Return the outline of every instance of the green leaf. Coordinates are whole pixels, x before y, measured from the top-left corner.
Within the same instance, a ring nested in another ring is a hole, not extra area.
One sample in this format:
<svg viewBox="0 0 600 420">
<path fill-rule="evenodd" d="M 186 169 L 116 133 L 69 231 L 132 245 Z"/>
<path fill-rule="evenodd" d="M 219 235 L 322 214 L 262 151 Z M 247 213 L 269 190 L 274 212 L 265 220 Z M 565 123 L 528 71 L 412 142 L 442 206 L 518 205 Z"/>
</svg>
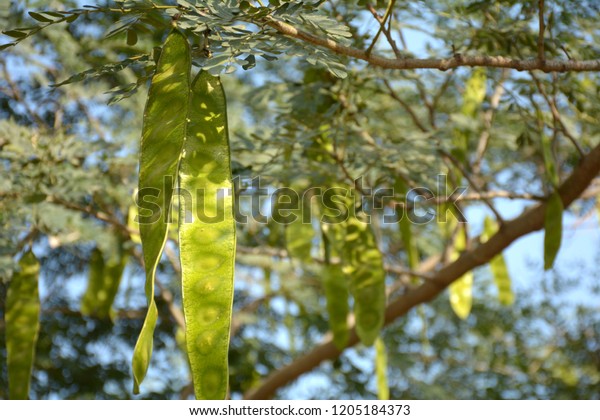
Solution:
<svg viewBox="0 0 600 420">
<path fill-rule="evenodd" d="M 187 115 L 189 97 L 191 61 L 190 50 L 186 37 L 177 30 L 173 30 L 165 41 L 149 91 L 145 110 L 140 151 L 140 165 L 138 198 L 140 231 L 146 275 L 145 292 L 149 307 L 141 332 L 135 347 L 133 357 L 134 393 L 139 393 L 139 386 L 146 374 L 152 353 L 153 335 L 158 313 L 154 298 L 155 273 L 167 238 L 169 215 L 174 183 L 177 178 L 177 170 L 186 133 Z"/>
<path fill-rule="evenodd" d="M 126 41 L 127 45 L 132 46 L 133 46 L 137 43 L 138 39 L 136 31 L 132 29 L 128 29 L 126 33 Z"/>
<path fill-rule="evenodd" d="M 384 315 L 386 299 L 385 290 L 385 274 L 382 256 L 376 244 L 374 235 L 368 224 L 361 220 L 357 214 L 351 214 L 346 224 L 346 241 L 344 247 L 344 273 L 349 277 L 350 291 L 354 299 L 354 309 L 357 333 L 362 343 L 368 346 L 372 345 L 378 336 L 384 322 Z"/>
<path fill-rule="evenodd" d="M 453 310 L 458 317 L 462 319 L 466 319 L 470 313 L 472 306 L 472 297 L 473 273 L 469 271 L 449 285 L 449 289 L 450 303 Z M 457 259 L 462 251 L 466 250 L 466 233 L 464 229 L 461 229 L 456 237 L 453 251 L 451 256 L 453 261 Z"/>
<path fill-rule="evenodd" d="M 348 293 L 348 285 L 340 264 L 328 264 L 323 267 L 323 283 L 326 300 L 326 304 L 329 321 L 329 325 L 333 335 L 333 341 L 337 348 L 341 350 L 345 348 L 348 342 L 349 336 L 348 316 L 349 312 Z"/>
<path fill-rule="evenodd" d="M 27 36 L 28 35 L 24 32 L 16 30 L 5 30 L 7 31 L 2 31 L 3 34 L 13 38 L 23 38 Z"/>
<path fill-rule="evenodd" d="M 20 271 L 14 275 L 9 285 L 6 298 L 5 327 L 6 337 L 7 359 L 9 390 L 9 398 L 14 399 L 28 399 L 30 381 L 39 327 L 39 318 L 40 306 L 38 290 L 38 280 L 40 268 L 38 261 L 31 250 L 24 254 L 19 263 Z"/>
<path fill-rule="evenodd" d="M 226 100 L 220 79 L 202 70 L 193 82 L 187 133 L 179 173 L 179 190 L 191 193 L 196 202 L 180 204 L 179 234 L 184 313 L 186 321 L 186 339 L 196 398 L 201 399 L 225 399 L 228 386 L 228 353 L 233 295 L 233 280 L 235 257 L 235 222 L 233 214 L 233 201 Z"/>
<path fill-rule="evenodd" d="M 490 267 L 494 281 L 498 291 L 498 296 L 499 302 L 503 305 L 509 306 L 513 304 L 514 300 L 514 295 L 511 286 L 511 280 L 506 263 L 502 253 L 500 253 L 490 260 Z M 487 241 L 498 231 L 497 225 L 488 215 L 484 220 L 484 235 L 482 235 L 482 240 Z"/>
<path fill-rule="evenodd" d="M 7 49 L 17 44 L 15 43 L 6 43 L 8 44 L 4 44 L 0 45 L 0 51 Z"/>
<path fill-rule="evenodd" d="M 31 12 L 28 12 L 31 17 L 37 21 L 42 22 L 51 23 L 49 22 L 54 22 L 53 20 L 39 13 L 34 12 L 30 11 Z"/>
<path fill-rule="evenodd" d="M 545 215 L 545 226 L 544 249 L 544 269 L 546 270 L 551 269 L 560 248 L 562 236 L 562 222 L 563 204 L 558 192 L 554 192 L 549 198 L 546 204 Z"/>
<path fill-rule="evenodd" d="M 375 352 L 376 350 L 375 358 L 376 376 L 377 382 L 378 400 L 389 400 L 389 389 L 387 375 L 387 355 L 384 340 L 380 337 L 378 337 L 375 342 Z"/>
<path fill-rule="evenodd" d="M 102 252 L 97 247 L 92 253 L 90 261 L 90 265 L 87 289 L 83 296 L 81 306 L 81 313 L 86 316 L 95 316 L 101 319 L 106 319 L 110 317 L 112 305 L 118 290 L 123 272 L 127 262 L 127 258 L 123 253 L 121 248 L 122 244 L 118 244 L 119 250 L 115 254 L 105 262 Z"/>
<path fill-rule="evenodd" d="M 252 53 L 245 58 L 246 64 L 243 64 L 242 67 L 244 70 L 248 70 L 254 68 L 256 65 L 256 59 L 254 55 Z"/>
</svg>

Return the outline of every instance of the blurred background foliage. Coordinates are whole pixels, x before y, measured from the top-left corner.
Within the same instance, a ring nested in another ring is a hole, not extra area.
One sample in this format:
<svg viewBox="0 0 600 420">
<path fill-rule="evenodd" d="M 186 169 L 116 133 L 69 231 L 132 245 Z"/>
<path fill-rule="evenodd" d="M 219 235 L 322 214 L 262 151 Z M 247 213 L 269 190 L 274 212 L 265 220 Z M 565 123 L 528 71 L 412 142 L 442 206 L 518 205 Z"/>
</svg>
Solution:
<svg viewBox="0 0 600 420">
<path fill-rule="evenodd" d="M 23 247 L 31 242 L 42 264 L 40 292 L 42 303 L 41 325 L 32 381 L 32 398 L 132 398 L 130 363 L 133 345 L 141 326 L 145 305 L 139 246 L 127 225 L 137 174 L 137 152 L 148 76 L 152 74 L 154 47 L 160 45 L 169 25 L 170 13 L 148 9 L 141 18 L 109 38 L 103 35 L 122 25 L 123 13 L 84 13 L 73 22 L 52 25 L 0 53 L 0 279 L 0 314 L 4 306 L 7 285 Z M 437 175 L 446 170 L 445 152 L 456 155 L 456 132 L 466 137 L 465 165 L 483 191 L 505 191 L 517 196 L 545 197 L 551 186 L 545 174 L 540 138 L 557 127 L 548 97 L 560 112 L 562 129 L 555 131 L 553 150 L 562 179 L 579 160 L 568 136 L 573 135 L 585 150 L 598 143 L 600 106 L 597 73 L 543 75 L 490 69 L 486 73 L 485 97 L 473 116 L 460 112 L 471 71 L 384 71 L 303 46 L 251 25 L 247 51 L 236 51 L 211 34 L 214 70 L 234 74 L 222 76 L 228 99 L 234 175 L 242 178 L 243 189 L 255 175 L 269 191 L 285 186 L 351 186 L 359 176 L 373 190 L 395 186 L 398 180 L 437 192 Z M 488 268 L 476 270 L 472 314 L 463 322 L 452 313 L 446 294 L 401 318 L 384 331 L 391 398 L 413 399 L 456 398 L 600 398 L 600 287 L 598 266 L 562 265 L 544 276 L 538 268 L 516 274 L 521 278 L 513 306 L 499 305 Z M 298 261 L 286 252 L 285 226 L 252 220 L 238 226 L 238 252 L 230 365 L 231 396 L 238 399 L 264 376 L 314 347 L 328 330 L 320 263 Z M 474 1 L 430 0 L 396 3 L 390 28 L 403 55 L 446 57 L 455 52 L 522 57 L 535 56 L 537 45 L 537 1 Z M 172 240 L 158 270 L 160 319 L 155 336 L 155 352 L 142 398 L 190 398 L 193 393 L 175 315 L 181 303 L 176 247 Z M 377 398 L 372 349 L 358 346 L 279 391 L 276 398 Z M 584 59 L 600 57 L 596 1 L 547 1 L 549 24 L 547 55 Z M 324 33 L 360 48 L 368 48 L 378 25 L 368 7 L 383 13 L 388 2 L 332 1 L 309 3 L 307 26 L 327 17 Z M 108 259 L 121 251 L 128 258 L 110 318 L 83 315 L 80 308 L 95 248 Z M 83 6 L 77 1 L 2 1 L 0 27 L 15 28 L 36 24 L 27 10 L 71 10 Z M 374 230 L 387 265 L 408 267 L 407 254 L 396 224 L 384 224 L 375 216 Z M 434 222 L 413 227 L 421 262 L 444 251 L 445 239 Z M 469 232 L 472 238 L 481 232 L 486 205 L 469 201 Z M 7 398 L 6 352 L 0 319 L 0 398 Z M 577 202 L 569 214 L 582 220 L 593 214 L 594 196 Z M 388 273 L 387 284 L 398 294 L 411 285 L 404 275 Z M 314 257 L 321 255 L 317 226 L 307 239 Z M 50 87 L 89 69 L 95 69 L 83 81 Z M 392 49 L 382 36 L 373 51 L 392 57 Z M 483 157 L 475 152 L 483 132 L 490 138 Z M 185 20 L 191 39 L 200 20 Z M 121 71 L 101 66 L 131 60 Z M 271 7 L 293 7 L 296 2 L 270 2 Z M 240 210 L 248 212 L 249 202 L 242 196 Z M 232 36 L 236 31 L 227 27 L 221 31 Z M 297 12 L 286 8 L 291 20 Z M 494 103 L 494 92 L 504 89 Z M 407 198 L 396 191 L 396 201 Z M 520 209 L 532 201 L 517 202 Z"/>
</svg>

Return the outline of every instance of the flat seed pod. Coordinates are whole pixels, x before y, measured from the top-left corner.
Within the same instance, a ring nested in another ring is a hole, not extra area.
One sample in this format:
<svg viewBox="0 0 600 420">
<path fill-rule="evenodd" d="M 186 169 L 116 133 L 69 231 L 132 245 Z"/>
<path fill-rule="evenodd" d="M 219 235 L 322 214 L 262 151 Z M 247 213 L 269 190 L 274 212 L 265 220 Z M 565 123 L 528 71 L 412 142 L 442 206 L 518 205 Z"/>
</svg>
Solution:
<svg viewBox="0 0 600 420">
<path fill-rule="evenodd" d="M 502 253 L 500 253 L 490 260 L 490 267 L 496 287 L 498 291 L 498 300 L 503 305 L 510 306 L 514 301 L 514 295 L 511 286 L 511 280 L 506 263 Z M 482 240 L 486 241 L 494 235 L 497 231 L 496 223 L 488 216 L 484 220 L 484 233 Z"/>
<path fill-rule="evenodd" d="M 235 223 L 233 211 L 233 189 L 230 164 L 230 155 L 225 95 L 219 78 L 202 70 L 193 82 L 187 133 L 179 171 L 179 181 L 180 191 L 193 196 L 191 202 L 180 201 L 179 234 L 184 314 L 186 321 L 186 342 L 192 373 L 196 399 L 224 399 L 227 393 L 228 381 L 228 353 L 233 295 L 233 281 L 235 258 Z"/>
<path fill-rule="evenodd" d="M 350 311 L 349 302 L 349 282 L 347 277 L 344 273 L 342 264 L 345 230 L 345 223 L 328 224 L 323 222 L 321 225 L 323 249 L 325 258 L 325 265 L 322 272 L 323 286 L 326 299 L 326 307 L 328 316 L 329 326 L 333 336 L 333 341 L 337 348 L 341 350 L 346 347 L 349 337 L 349 332 L 348 316 Z M 321 210 L 324 216 L 332 216 L 338 213 L 335 209 L 323 207 Z M 339 262 L 333 263 L 333 259 L 339 260 Z"/>
<path fill-rule="evenodd" d="M 360 220 L 355 214 L 351 214 L 346 224 L 346 241 L 344 247 L 344 273 L 349 277 L 350 291 L 354 299 L 354 311 L 356 322 L 356 331 L 362 343 L 368 346 L 373 345 L 383 325 L 386 299 L 385 290 L 385 274 L 382 255 L 377 247 L 373 233 L 368 224 Z"/>
<path fill-rule="evenodd" d="M 123 254 L 121 249 L 105 262 L 104 256 L 97 247 L 92 253 L 90 264 L 87 289 L 83 296 L 81 304 L 81 311 L 83 315 L 97 317 L 101 319 L 105 319 L 111 317 L 111 308 L 118 290 L 123 272 L 127 262 L 127 258 Z"/>
<path fill-rule="evenodd" d="M 188 42 L 184 35 L 177 30 L 172 30 L 164 44 L 149 91 L 144 116 L 140 155 L 139 190 L 138 194 L 139 222 L 146 276 L 145 292 L 148 303 L 148 311 L 134 351 L 133 359 L 134 393 L 139 393 L 139 386 L 146 374 L 152 354 L 153 336 L 158 314 L 154 298 L 154 287 L 156 270 L 167 238 L 169 215 L 174 185 L 186 131 L 189 102 L 191 60 Z"/>
<path fill-rule="evenodd" d="M 563 204 L 559 194 L 555 191 L 550 197 L 546 203 L 545 220 L 544 253 L 544 269 L 549 270 L 553 265 L 556 257 L 560 248 L 562 237 L 562 224 Z"/>
<path fill-rule="evenodd" d="M 19 263 L 20 270 L 14 275 L 9 285 L 6 298 L 5 317 L 6 327 L 5 325 L 9 392 L 9 399 L 28 399 L 31 374 L 39 328 L 39 319 L 40 305 L 38 289 L 38 282 L 40 266 L 33 252 L 29 251 L 23 255 Z"/>
<path fill-rule="evenodd" d="M 329 325 L 333 335 L 333 341 L 337 348 L 341 350 L 346 347 L 349 338 L 348 317 L 349 312 L 348 293 L 348 285 L 341 266 L 337 264 L 335 265 L 328 265 L 324 266 L 322 271 L 327 310 L 329 321 Z"/>
<path fill-rule="evenodd" d="M 296 258 L 302 262 L 309 262 L 312 260 L 311 255 L 312 243 L 315 233 L 311 223 L 307 223 L 303 214 L 311 214 L 309 213 L 305 213 L 311 210 L 306 208 L 291 212 L 298 218 L 295 221 L 287 225 L 285 229 L 285 233 L 287 249 L 291 257 Z"/>
<path fill-rule="evenodd" d="M 387 354 L 384 341 L 381 337 L 378 337 L 375 342 L 375 352 L 376 350 L 375 361 L 377 385 L 378 400 L 389 400 L 389 390 L 387 374 L 388 365 L 387 360 Z"/>
<path fill-rule="evenodd" d="M 469 271 L 449 285 L 449 289 L 450 303 L 453 310 L 458 317 L 462 319 L 466 319 L 470 313 L 472 306 L 473 273 Z M 451 260 L 454 261 L 459 257 L 461 252 L 465 250 L 466 246 L 466 232 L 463 230 L 459 231 L 454 244 L 454 249 Z"/>
</svg>

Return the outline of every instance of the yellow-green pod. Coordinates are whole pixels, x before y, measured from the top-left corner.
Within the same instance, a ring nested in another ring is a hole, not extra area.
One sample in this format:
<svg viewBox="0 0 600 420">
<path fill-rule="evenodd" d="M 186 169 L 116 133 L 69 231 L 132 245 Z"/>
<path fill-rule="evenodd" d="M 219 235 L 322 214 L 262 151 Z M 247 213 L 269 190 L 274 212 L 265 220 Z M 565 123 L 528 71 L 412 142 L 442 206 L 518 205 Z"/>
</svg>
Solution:
<svg viewBox="0 0 600 420">
<path fill-rule="evenodd" d="M 466 80 L 463 96 L 463 103 L 461 109 L 461 114 L 466 117 L 472 118 L 476 118 L 479 110 L 485 98 L 486 90 L 487 77 L 485 68 L 482 67 L 473 69 L 470 77 Z M 454 146 L 453 153 L 463 164 L 467 164 L 467 156 L 469 148 L 469 143 L 470 133 L 462 129 L 455 129 L 453 141 Z M 453 171 L 457 177 L 457 184 L 462 178 L 462 174 L 457 170 Z"/>
<path fill-rule="evenodd" d="M 469 271 L 449 285 L 449 289 L 450 303 L 453 310 L 458 317 L 462 319 L 466 319 L 470 313 L 472 306 L 473 272 Z M 466 233 L 462 228 L 458 233 L 458 234 L 454 243 L 454 250 L 451 256 L 452 261 L 456 260 L 460 255 L 460 253 L 466 249 Z"/>
<path fill-rule="evenodd" d="M 337 348 L 341 350 L 345 348 L 348 342 L 349 336 L 348 316 L 349 312 L 349 307 L 348 298 L 349 298 L 347 281 L 340 264 L 326 264 L 323 268 L 322 272 L 327 311 L 330 329 L 333 335 L 333 341 Z"/>
<path fill-rule="evenodd" d="M 130 238 L 134 243 L 141 244 L 141 238 L 139 234 L 139 224 L 137 220 L 138 218 L 138 211 L 136 206 L 130 206 L 128 213 L 128 221 L 127 226 L 130 231 Z"/>
<path fill-rule="evenodd" d="M 28 399 L 30 382 L 39 327 L 39 321 L 40 305 L 38 289 L 38 283 L 40 266 L 32 250 L 24 254 L 19 263 L 20 270 L 15 273 L 9 285 L 6 298 L 5 323 L 9 393 L 9 399 Z"/>
<path fill-rule="evenodd" d="M 403 214 L 401 219 L 399 221 L 399 228 L 402 242 L 407 256 L 408 266 L 411 270 L 415 270 L 418 268 L 419 260 L 419 254 L 413 235 L 412 228 L 412 224 L 407 214 Z M 407 188 L 405 183 L 402 179 L 398 179 L 395 186 L 398 194 L 405 197 L 407 193 Z M 413 277 L 411 282 L 415 283 L 419 280 Z"/>
<path fill-rule="evenodd" d="M 83 315 L 97 317 L 101 319 L 108 319 L 111 315 L 111 309 L 119 287 L 124 269 L 127 262 L 127 257 L 122 253 L 121 244 L 118 244 L 119 249 L 105 262 L 102 252 L 97 248 L 93 250 L 90 260 L 90 264 L 87 289 L 83 296 L 81 304 L 81 311 Z"/>
<path fill-rule="evenodd" d="M 151 359 L 153 344 L 153 334 L 157 320 L 158 313 L 154 298 L 154 286 L 157 267 L 167 239 L 169 216 L 179 163 L 186 134 L 189 104 L 191 60 L 189 44 L 185 36 L 174 28 L 165 40 L 149 90 L 144 116 L 140 153 L 138 200 L 139 213 L 138 218 L 146 275 L 145 292 L 148 305 L 148 311 L 133 354 L 134 393 L 139 393 L 139 387 L 145 376 Z"/>
<path fill-rule="evenodd" d="M 511 280 L 505 260 L 501 252 L 490 260 L 490 267 L 496 287 L 498 291 L 498 300 L 503 305 L 510 306 L 514 301 L 514 295 L 511 286 Z M 482 240 L 486 241 L 496 233 L 497 229 L 496 223 L 488 216 L 484 220 L 484 235 L 482 235 Z"/>
<path fill-rule="evenodd" d="M 354 311 L 356 323 L 356 331 L 362 343 L 368 346 L 373 345 L 384 323 L 384 315 L 386 299 L 385 290 L 385 274 L 382 255 L 377 247 L 373 233 L 368 224 L 359 219 L 352 208 L 351 213 L 346 225 L 346 241 L 344 247 L 344 272 L 349 278 L 349 288 L 354 300 Z"/>
<path fill-rule="evenodd" d="M 326 307 L 328 316 L 329 326 L 333 336 L 333 341 L 337 348 L 341 350 L 345 348 L 348 342 L 349 336 L 349 330 L 348 317 L 350 309 L 349 306 L 349 287 L 348 280 L 343 271 L 343 262 L 342 264 L 345 230 L 345 223 L 340 223 L 332 224 L 322 223 L 321 225 L 323 248 L 325 259 L 325 264 L 322 271 L 323 285 L 326 301 Z M 323 207 L 321 210 L 324 215 L 333 216 L 339 213 L 332 208 Z"/>
<path fill-rule="evenodd" d="M 385 344 L 382 338 L 378 337 L 375 342 L 375 360 L 376 374 L 377 384 L 378 400 L 389 400 L 389 390 L 387 372 L 387 354 Z"/>
<path fill-rule="evenodd" d="M 196 399 L 223 399 L 227 396 L 228 380 L 228 351 L 232 312 L 235 253 L 235 223 L 233 211 L 233 196 L 225 93 L 219 79 L 202 70 L 193 81 L 188 130 L 179 171 L 180 200 L 179 235 L 184 313 L 186 321 L 186 342 L 192 373 Z M 193 199 L 186 202 L 181 198 L 189 193 Z"/>
<path fill-rule="evenodd" d="M 549 270 L 553 265 L 556 257 L 560 248 L 562 237 L 562 224 L 563 204 L 560 195 L 555 191 L 549 198 L 546 204 L 545 217 L 544 257 L 544 269 Z"/>
<path fill-rule="evenodd" d="M 302 212 L 297 211 L 292 213 L 297 216 L 297 219 L 286 226 L 285 233 L 287 249 L 290 256 L 297 259 L 302 262 L 309 262 L 312 260 L 311 256 L 312 242 L 314 235 L 314 230 L 311 223 L 306 223 L 302 219 Z"/>
</svg>

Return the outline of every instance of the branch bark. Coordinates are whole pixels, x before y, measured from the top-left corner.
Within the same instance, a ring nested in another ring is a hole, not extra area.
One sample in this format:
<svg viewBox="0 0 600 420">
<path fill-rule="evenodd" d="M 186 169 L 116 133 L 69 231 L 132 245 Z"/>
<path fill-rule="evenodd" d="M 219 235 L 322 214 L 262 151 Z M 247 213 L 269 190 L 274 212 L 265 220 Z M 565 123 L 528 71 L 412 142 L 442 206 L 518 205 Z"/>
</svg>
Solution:
<svg viewBox="0 0 600 420">
<path fill-rule="evenodd" d="M 505 223 L 498 232 L 486 242 L 469 251 L 465 252 L 455 261 L 446 265 L 431 276 L 429 281 L 424 283 L 416 289 L 408 290 L 406 294 L 389 303 L 385 312 L 385 325 L 389 325 L 396 319 L 404 315 L 411 309 L 419 304 L 430 301 L 454 281 L 462 275 L 478 266 L 485 264 L 496 255 L 501 252 L 517 239 L 527 234 L 542 228 L 544 224 L 545 210 L 546 203 L 542 203 L 525 211 L 517 218 Z M 266 399 L 272 396 L 276 390 L 315 368 L 324 360 L 337 358 L 341 353 L 333 344 L 332 339 L 328 336 L 323 343 L 294 361 L 269 375 L 259 386 L 251 390 L 245 395 L 245 399 Z M 558 190 L 565 208 L 582 194 L 600 171 L 600 143 L 582 160 L 580 164 L 563 183 Z M 357 344 L 359 340 L 353 328 L 347 348 Z"/>
<path fill-rule="evenodd" d="M 546 72 L 567 72 L 600 71 L 600 59 L 588 60 L 550 60 L 535 58 L 522 60 L 499 56 L 465 56 L 457 54 L 450 58 L 441 59 L 433 58 L 420 59 L 412 58 L 400 58 L 393 59 L 371 54 L 362 50 L 340 44 L 330 39 L 322 38 L 299 29 L 287 23 L 268 17 L 265 22 L 282 34 L 328 49 L 338 54 L 363 60 L 375 66 L 390 69 L 436 69 L 444 71 L 460 67 L 481 67 L 508 68 L 520 71 L 540 70 Z"/>
</svg>

